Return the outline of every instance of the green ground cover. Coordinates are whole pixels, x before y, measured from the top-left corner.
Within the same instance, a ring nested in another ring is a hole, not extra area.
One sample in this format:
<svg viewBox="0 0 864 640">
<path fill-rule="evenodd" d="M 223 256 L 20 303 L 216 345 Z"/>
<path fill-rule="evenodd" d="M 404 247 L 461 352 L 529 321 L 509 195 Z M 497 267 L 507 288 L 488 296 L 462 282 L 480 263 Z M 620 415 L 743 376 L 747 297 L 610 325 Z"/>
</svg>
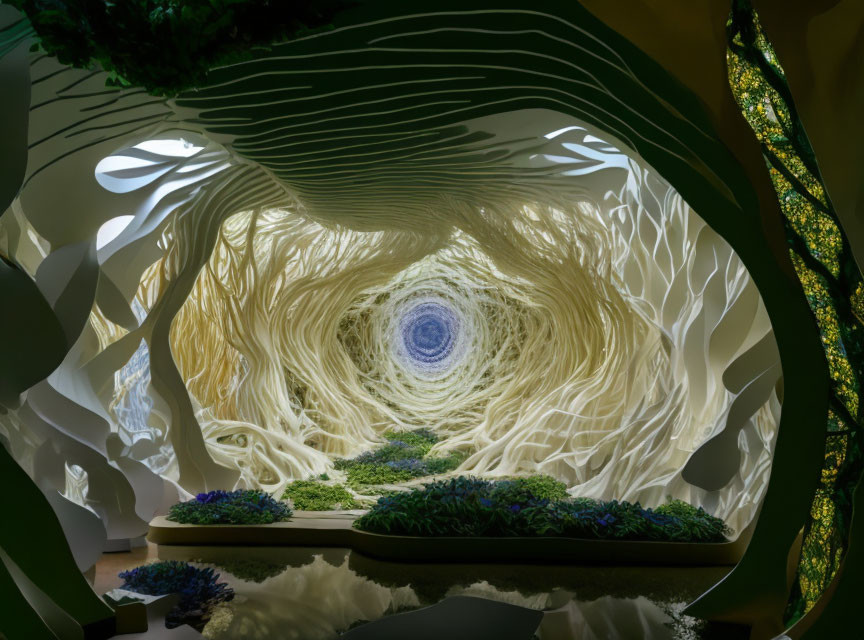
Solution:
<svg viewBox="0 0 864 640">
<path fill-rule="evenodd" d="M 440 441 L 439 436 L 428 429 L 422 428 L 410 431 L 385 433 L 386 444 L 371 451 L 366 452 L 352 459 L 341 459 L 336 461 L 335 468 L 346 473 L 348 486 L 359 489 L 370 486 L 402 483 L 413 479 L 446 473 L 456 468 L 464 460 L 464 455 L 454 454 L 444 457 L 429 456 L 430 451 L 434 445 Z"/>
<path fill-rule="evenodd" d="M 283 500 L 290 499 L 295 509 L 303 511 L 322 511 L 355 509 L 361 506 L 354 497 L 344 486 L 337 484 L 325 484 L 319 480 L 299 480 L 291 483 L 287 486 L 282 497 Z"/>
</svg>

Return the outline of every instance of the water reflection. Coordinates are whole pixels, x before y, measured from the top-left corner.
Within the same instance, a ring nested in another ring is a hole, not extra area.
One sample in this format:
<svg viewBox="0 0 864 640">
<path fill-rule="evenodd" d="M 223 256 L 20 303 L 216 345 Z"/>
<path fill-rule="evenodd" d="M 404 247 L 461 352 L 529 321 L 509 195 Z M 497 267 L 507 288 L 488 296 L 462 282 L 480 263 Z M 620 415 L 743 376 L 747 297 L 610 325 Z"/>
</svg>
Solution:
<svg viewBox="0 0 864 640">
<path fill-rule="evenodd" d="M 523 565 L 408 564 L 379 561 L 343 549 L 266 547 L 199 547 L 159 546 L 159 559 L 183 560 L 215 567 L 236 592 L 235 600 L 220 607 L 203 632 L 211 640 L 242 638 L 276 640 L 332 640 L 351 628 L 397 613 L 437 603 L 450 596 L 469 595 L 546 612 L 535 636 L 539 640 L 699 640 L 705 638 L 747 638 L 746 630 L 724 627 L 721 634 L 717 628 L 679 615 L 683 606 L 719 580 L 730 569 L 722 567 L 672 568 L 628 567 L 590 567 Z"/>
<path fill-rule="evenodd" d="M 699 638 L 697 621 L 669 615 L 669 606 L 679 610 L 683 605 L 679 603 L 655 603 L 644 597 L 625 599 L 606 596 L 590 602 L 571 601 L 561 607 L 546 613 L 537 634 L 541 640 L 607 640 L 611 638 L 665 640 L 683 640 L 687 637 Z"/>
</svg>

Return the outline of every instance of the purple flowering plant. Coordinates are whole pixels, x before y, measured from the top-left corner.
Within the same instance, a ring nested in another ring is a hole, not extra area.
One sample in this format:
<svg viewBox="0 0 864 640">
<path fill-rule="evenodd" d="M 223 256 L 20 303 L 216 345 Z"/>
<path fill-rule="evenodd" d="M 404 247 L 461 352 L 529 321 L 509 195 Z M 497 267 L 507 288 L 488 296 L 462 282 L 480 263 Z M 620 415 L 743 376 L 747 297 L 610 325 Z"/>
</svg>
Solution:
<svg viewBox="0 0 864 640">
<path fill-rule="evenodd" d="M 471 536 L 516 537 L 551 536 L 630 540 L 690 542 L 724 542 L 729 531 L 722 519 L 714 517 L 700 508 L 675 500 L 653 509 L 622 501 L 602 501 L 568 496 L 565 485 L 546 475 L 493 481 L 462 476 L 427 484 L 423 487 L 381 498 L 371 510 L 355 522 L 354 526 L 361 530 L 384 534 L 411 536 Z"/>
<path fill-rule="evenodd" d="M 173 628 L 184 624 L 188 624 L 200 631 L 204 627 L 216 605 L 234 599 L 234 591 L 225 582 L 218 582 L 220 575 L 214 572 L 212 568 L 198 568 L 188 563 L 179 561 L 162 561 L 141 566 L 117 574 L 124 581 L 120 588 L 147 595 L 164 595 L 179 593 L 180 599 L 176 606 L 166 615 L 166 627 Z"/>
<path fill-rule="evenodd" d="M 217 490 L 199 494 L 191 500 L 173 505 L 169 511 L 168 519 L 179 523 L 203 525 L 216 524 L 267 524 L 289 520 L 293 513 L 286 503 L 276 500 L 265 492 L 254 490 L 243 490 L 227 491 Z"/>
</svg>

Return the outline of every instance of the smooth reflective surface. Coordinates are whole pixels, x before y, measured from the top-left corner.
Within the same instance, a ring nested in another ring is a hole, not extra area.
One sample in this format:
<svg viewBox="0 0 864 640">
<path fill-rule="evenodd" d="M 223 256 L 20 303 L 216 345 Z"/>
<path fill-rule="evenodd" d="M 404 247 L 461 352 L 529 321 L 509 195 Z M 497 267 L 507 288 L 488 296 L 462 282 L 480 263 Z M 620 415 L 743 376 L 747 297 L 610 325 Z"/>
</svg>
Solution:
<svg viewBox="0 0 864 640">
<path fill-rule="evenodd" d="M 159 546 L 159 559 L 183 560 L 216 568 L 237 594 L 234 600 L 220 607 L 203 632 L 210 639 L 331 640 L 345 632 L 398 613 L 436 604 L 452 596 L 472 596 L 545 612 L 533 638 L 540 640 L 690 640 L 747 638 L 747 629 L 706 623 L 681 615 L 682 607 L 718 581 L 731 568 L 723 567 L 674 568 L 636 567 L 590 567 L 523 565 L 406 564 L 379 561 L 338 548 L 199 547 Z"/>
</svg>

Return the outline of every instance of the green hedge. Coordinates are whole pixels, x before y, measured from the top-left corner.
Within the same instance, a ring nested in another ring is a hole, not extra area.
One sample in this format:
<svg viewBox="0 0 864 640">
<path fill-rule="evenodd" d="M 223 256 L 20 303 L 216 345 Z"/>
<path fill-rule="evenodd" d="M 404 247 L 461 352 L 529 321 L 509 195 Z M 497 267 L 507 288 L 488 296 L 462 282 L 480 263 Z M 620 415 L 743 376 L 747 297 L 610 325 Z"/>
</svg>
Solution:
<svg viewBox="0 0 864 640">
<path fill-rule="evenodd" d="M 397 484 L 416 478 L 446 473 L 456 468 L 465 457 L 460 454 L 454 454 L 444 457 L 432 457 L 428 455 L 432 447 L 439 441 L 439 437 L 429 429 L 422 428 L 410 431 L 384 433 L 387 444 L 353 458 L 336 460 L 335 468 L 346 472 L 348 485 L 354 487 L 361 487 L 369 485 Z"/>
<path fill-rule="evenodd" d="M 584 498 L 566 498 L 561 484 L 548 477 L 523 478 L 495 481 L 461 477 L 426 484 L 424 488 L 382 497 L 372 509 L 353 524 L 359 529 L 375 533 L 412 536 L 555 536 L 583 538 L 684 542 L 724 542 L 729 531 L 724 522 L 701 509 L 675 499 L 653 510 L 629 502 L 601 501 Z"/>
<path fill-rule="evenodd" d="M 209 525 L 214 524 L 266 524 L 289 520 L 292 515 L 291 509 L 283 502 L 275 500 L 266 492 L 253 490 L 217 491 L 199 494 L 191 500 L 173 505 L 169 511 L 168 519 L 183 524 Z"/>
</svg>

